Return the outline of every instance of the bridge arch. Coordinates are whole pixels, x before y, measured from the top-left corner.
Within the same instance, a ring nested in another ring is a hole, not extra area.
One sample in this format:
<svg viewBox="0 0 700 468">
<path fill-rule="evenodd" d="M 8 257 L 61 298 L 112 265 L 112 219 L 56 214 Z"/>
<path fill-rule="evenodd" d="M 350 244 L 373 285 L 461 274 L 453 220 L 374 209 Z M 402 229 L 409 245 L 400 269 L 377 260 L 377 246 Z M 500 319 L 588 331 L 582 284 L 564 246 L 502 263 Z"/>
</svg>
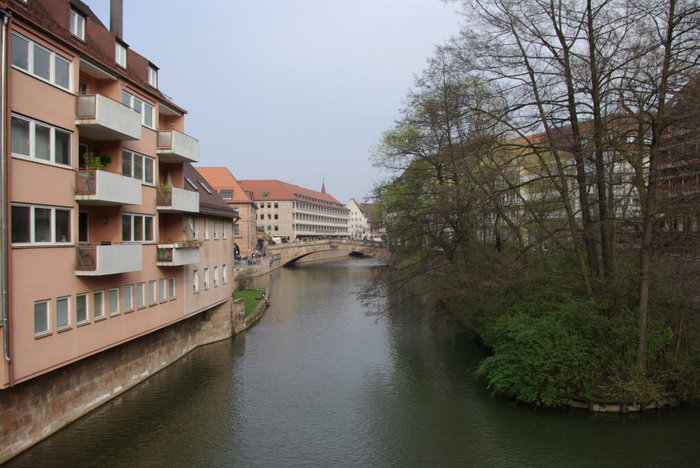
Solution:
<svg viewBox="0 0 700 468">
<path fill-rule="evenodd" d="M 370 241 L 363 241 L 332 239 L 315 241 L 288 243 L 279 244 L 267 247 L 267 254 L 280 255 L 280 266 L 290 266 L 303 258 L 316 253 L 336 253 L 337 255 L 328 255 L 327 258 L 339 257 L 353 254 L 377 258 L 382 261 L 387 262 L 390 254 L 388 250 L 381 243 Z"/>
</svg>

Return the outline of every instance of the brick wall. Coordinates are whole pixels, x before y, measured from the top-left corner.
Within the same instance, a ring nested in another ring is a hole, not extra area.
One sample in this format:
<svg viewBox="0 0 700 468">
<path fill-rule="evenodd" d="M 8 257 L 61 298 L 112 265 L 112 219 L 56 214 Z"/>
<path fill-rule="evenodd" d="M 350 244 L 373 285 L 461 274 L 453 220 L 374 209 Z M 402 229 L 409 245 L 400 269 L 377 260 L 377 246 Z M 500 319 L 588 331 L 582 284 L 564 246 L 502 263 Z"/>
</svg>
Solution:
<svg viewBox="0 0 700 468">
<path fill-rule="evenodd" d="M 0 390 L 0 464 L 44 438 L 171 364 L 198 346 L 232 337 L 235 322 L 244 306 L 242 301 L 229 300 L 220 305 L 170 326 L 5 390 Z"/>
</svg>

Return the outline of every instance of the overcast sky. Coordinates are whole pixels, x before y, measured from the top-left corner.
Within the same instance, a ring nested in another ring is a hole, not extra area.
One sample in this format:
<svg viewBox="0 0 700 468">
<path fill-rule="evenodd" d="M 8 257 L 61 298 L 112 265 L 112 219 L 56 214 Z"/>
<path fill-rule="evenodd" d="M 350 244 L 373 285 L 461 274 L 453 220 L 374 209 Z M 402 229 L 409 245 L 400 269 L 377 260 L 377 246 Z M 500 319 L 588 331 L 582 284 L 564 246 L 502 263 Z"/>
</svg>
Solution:
<svg viewBox="0 0 700 468">
<path fill-rule="evenodd" d="M 227 166 L 237 179 L 277 179 L 319 191 L 324 178 L 327 191 L 344 204 L 352 197 L 362 202 L 380 176 L 370 162 L 371 149 L 398 117 L 404 98 L 436 47 L 459 30 L 460 19 L 453 6 L 436 0 L 198 0 L 124 0 L 124 42 L 159 67 L 159 89 L 188 111 L 185 132 L 200 141 L 200 166 Z M 109 0 L 85 0 L 105 25 L 109 28 Z"/>
</svg>

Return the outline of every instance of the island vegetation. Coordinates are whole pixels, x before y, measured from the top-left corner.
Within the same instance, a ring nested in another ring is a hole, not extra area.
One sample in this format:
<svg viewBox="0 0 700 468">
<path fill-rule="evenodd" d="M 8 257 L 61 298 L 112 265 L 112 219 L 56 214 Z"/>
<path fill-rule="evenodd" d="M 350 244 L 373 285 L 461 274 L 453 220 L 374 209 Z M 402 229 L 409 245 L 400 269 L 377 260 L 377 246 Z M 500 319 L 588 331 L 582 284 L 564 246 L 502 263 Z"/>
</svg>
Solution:
<svg viewBox="0 0 700 468">
<path fill-rule="evenodd" d="M 397 255 L 376 292 L 390 290 L 419 294 L 437 323 L 449 329 L 474 332 L 492 352 L 475 371 L 494 393 L 533 405 L 562 406 L 575 402 L 672 403 L 699 396 L 700 368 L 700 153 L 698 147 L 700 127 L 700 6 L 693 0 L 476 0 L 463 2 L 465 23 L 461 34 L 437 49 L 426 70 L 419 76 L 396 125 L 385 133 L 375 152 L 374 163 L 392 175 L 376 188 L 377 214 L 386 220 L 387 239 Z"/>
</svg>

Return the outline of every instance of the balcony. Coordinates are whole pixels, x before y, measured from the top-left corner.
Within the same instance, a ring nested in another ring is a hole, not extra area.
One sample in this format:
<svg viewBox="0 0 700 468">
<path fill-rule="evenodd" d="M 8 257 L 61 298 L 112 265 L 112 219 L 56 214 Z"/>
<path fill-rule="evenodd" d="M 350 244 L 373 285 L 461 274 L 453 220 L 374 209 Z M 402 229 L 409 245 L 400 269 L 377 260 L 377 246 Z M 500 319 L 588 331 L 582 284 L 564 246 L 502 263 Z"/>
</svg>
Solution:
<svg viewBox="0 0 700 468">
<path fill-rule="evenodd" d="M 158 188 L 157 197 L 157 210 L 164 212 L 174 212 L 199 213 L 199 193 L 193 191 L 167 186 L 162 186 Z"/>
<path fill-rule="evenodd" d="M 80 136 L 97 141 L 139 140 L 141 136 L 141 115 L 130 108 L 118 102 L 104 96 L 98 95 L 77 95 L 75 125 L 79 128 Z"/>
<path fill-rule="evenodd" d="M 170 130 L 166 131 L 159 131 L 157 141 L 157 151 L 160 161 L 165 162 L 178 163 L 182 163 L 186 162 L 195 163 L 199 162 L 199 144 L 198 140 L 175 130 Z"/>
<path fill-rule="evenodd" d="M 76 174 L 76 187 L 75 200 L 82 204 L 89 205 L 107 206 L 112 205 L 140 205 L 142 200 L 141 195 L 141 181 L 118 174 L 100 170 L 77 169 Z"/>
<path fill-rule="evenodd" d="M 99 276 L 138 271 L 142 269 L 142 244 L 125 244 L 109 245 L 81 245 L 76 248 L 76 263 L 75 272 L 76 276 Z"/>
<path fill-rule="evenodd" d="M 199 246 L 200 245 L 198 241 L 185 241 L 177 243 L 161 244 L 158 245 L 157 256 L 157 266 L 179 266 L 199 263 L 200 259 Z"/>
</svg>

